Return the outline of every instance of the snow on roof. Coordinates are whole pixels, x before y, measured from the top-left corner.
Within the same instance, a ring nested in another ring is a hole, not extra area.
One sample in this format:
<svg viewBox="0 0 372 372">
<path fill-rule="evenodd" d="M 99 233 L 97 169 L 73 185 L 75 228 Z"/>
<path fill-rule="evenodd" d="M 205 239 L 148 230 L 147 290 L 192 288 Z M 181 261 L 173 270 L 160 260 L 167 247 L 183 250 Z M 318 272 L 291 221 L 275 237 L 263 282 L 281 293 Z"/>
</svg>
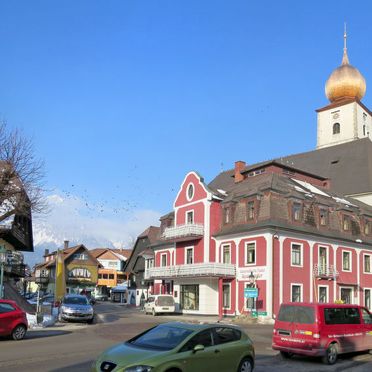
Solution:
<svg viewBox="0 0 372 372">
<path fill-rule="evenodd" d="M 320 195 L 328 197 L 332 197 L 330 195 L 324 192 L 313 185 L 307 182 L 292 178 L 292 180 L 304 187 L 309 191 L 302 190 L 300 188 L 296 187 L 295 186 L 296 190 L 301 192 L 308 193 L 308 191 Z"/>
</svg>

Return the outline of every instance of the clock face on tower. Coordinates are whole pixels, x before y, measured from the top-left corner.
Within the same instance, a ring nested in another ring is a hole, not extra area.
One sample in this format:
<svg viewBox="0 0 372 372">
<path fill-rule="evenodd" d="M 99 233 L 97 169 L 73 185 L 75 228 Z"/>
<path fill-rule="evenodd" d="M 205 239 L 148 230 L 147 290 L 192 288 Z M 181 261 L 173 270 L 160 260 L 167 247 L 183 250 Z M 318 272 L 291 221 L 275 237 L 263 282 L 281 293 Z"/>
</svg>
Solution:
<svg viewBox="0 0 372 372">
<path fill-rule="evenodd" d="M 338 119 L 339 118 L 339 114 L 338 113 L 334 113 L 336 114 L 333 114 L 333 119 Z"/>
</svg>

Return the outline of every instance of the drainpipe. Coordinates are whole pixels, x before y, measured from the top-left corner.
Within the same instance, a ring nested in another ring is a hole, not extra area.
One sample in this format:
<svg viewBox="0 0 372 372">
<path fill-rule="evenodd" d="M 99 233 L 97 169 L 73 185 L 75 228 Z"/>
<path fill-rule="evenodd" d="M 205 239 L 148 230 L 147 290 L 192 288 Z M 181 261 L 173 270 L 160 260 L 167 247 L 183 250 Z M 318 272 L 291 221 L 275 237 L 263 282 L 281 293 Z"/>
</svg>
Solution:
<svg viewBox="0 0 372 372">
<path fill-rule="evenodd" d="M 277 232 L 275 232 L 272 236 L 272 317 L 274 317 L 274 312 L 275 304 L 274 299 L 275 301 L 275 295 L 274 297 L 275 290 L 274 286 L 275 280 L 275 247 L 276 241 L 278 241 L 279 237 Z"/>
<path fill-rule="evenodd" d="M 223 306 L 223 289 L 222 282 L 223 284 L 223 279 L 221 276 L 218 280 L 218 295 L 219 293 L 218 300 L 219 298 L 218 304 L 219 320 L 222 320 L 223 314 L 222 308 Z"/>
</svg>

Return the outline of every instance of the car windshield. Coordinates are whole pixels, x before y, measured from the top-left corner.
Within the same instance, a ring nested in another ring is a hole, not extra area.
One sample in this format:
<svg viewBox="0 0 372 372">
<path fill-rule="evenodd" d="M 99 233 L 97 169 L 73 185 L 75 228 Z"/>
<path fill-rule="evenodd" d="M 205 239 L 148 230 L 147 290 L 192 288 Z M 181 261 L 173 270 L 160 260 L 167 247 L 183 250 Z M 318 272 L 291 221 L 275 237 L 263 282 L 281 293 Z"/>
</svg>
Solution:
<svg viewBox="0 0 372 372">
<path fill-rule="evenodd" d="M 164 325 L 159 325 L 140 335 L 128 341 L 132 345 L 139 346 L 137 347 L 145 348 L 161 350 L 170 350 L 174 348 L 179 345 L 182 341 L 190 335 L 193 331 L 191 330 L 175 327 Z"/>
<path fill-rule="evenodd" d="M 88 300 L 86 298 L 82 297 L 68 297 L 63 300 L 63 303 L 68 305 L 72 304 L 81 305 L 86 305 L 88 304 Z"/>
</svg>

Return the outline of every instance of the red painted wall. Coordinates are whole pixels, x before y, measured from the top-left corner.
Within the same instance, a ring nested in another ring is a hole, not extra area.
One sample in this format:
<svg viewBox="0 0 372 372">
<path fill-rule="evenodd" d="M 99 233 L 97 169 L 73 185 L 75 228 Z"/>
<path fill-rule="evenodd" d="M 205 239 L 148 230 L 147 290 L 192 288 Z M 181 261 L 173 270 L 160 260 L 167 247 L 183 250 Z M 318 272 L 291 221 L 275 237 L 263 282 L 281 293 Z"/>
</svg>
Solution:
<svg viewBox="0 0 372 372">
<path fill-rule="evenodd" d="M 207 193 L 205 188 L 200 179 L 194 172 L 190 172 L 186 177 L 182 185 L 179 193 L 175 201 L 175 206 L 178 207 L 199 200 L 204 199 L 207 197 Z M 192 199 L 190 200 L 187 199 L 187 190 L 188 186 L 191 182 L 194 186 L 194 195 Z"/>
<path fill-rule="evenodd" d="M 176 257 L 175 264 L 177 265 L 181 265 L 185 264 L 185 248 L 188 247 L 194 247 L 194 263 L 202 263 L 204 258 L 204 238 L 199 240 L 183 242 L 180 242 L 176 244 Z"/>
</svg>

